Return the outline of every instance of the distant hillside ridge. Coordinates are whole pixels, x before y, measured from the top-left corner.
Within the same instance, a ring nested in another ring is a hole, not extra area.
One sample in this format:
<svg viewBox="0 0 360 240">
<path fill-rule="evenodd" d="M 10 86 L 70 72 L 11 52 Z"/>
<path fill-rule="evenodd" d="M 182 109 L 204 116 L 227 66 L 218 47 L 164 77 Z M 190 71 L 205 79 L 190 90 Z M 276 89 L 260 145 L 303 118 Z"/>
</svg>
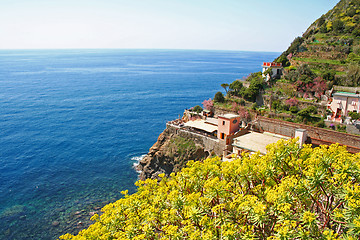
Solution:
<svg viewBox="0 0 360 240">
<path fill-rule="evenodd" d="M 297 37 L 291 44 L 288 49 L 281 54 L 275 61 L 281 62 L 287 71 L 295 69 L 299 66 L 306 64 L 316 74 L 328 80 L 333 80 L 335 84 L 347 86 L 356 86 L 360 69 L 354 69 L 354 65 L 360 65 L 360 0 L 341 0 L 336 6 L 318 19 L 312 24 L 309 27 L 301 37 Z M 349 70 L 354 76 L 354 70 L 356 77 L 347 76 Z"/>
</svg>

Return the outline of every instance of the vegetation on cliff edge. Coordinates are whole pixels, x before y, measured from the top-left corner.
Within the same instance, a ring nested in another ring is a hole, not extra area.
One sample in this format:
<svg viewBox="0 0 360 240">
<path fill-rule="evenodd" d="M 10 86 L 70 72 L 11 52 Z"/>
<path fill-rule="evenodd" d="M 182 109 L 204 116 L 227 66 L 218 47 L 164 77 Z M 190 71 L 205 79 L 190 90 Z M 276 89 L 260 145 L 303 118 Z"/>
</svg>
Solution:
<svg viewBox="0 0 360 240">
<path fill-rule="evenodd" d="M 344 147 L 336 145 L 313 148 L 307 145 L 300 149 L 295 139 L 281 142 L 268 146 L 268 154 L 264 156 L 257 154 L 251 156 L 247 154 L 230 162 L 223 162 L 217 157 L 208 159 L 203 162 L 190 161 L 187 167 L 167 178 L 162 175 L 162 181 L 149 179 L 137 182 L 138 190 L 135 194 L 129 195 L 124 191 L 125 197 L 104 207 L 102 216 L 95 215 L 91 218 L 95 223 L 75 236 L 68 234 L 59 237 L 63 239 L 360 239 L 360 155 L 349 154 Z"/>
</svg>

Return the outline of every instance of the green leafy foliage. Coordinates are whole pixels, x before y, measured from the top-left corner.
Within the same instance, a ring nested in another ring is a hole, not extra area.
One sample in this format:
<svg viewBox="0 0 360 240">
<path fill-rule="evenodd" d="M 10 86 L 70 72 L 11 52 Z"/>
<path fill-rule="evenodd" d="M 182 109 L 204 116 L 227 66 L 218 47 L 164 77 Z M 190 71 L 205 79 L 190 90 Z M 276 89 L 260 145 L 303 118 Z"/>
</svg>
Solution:
<svg viewBox="0 0 360 240">
<path fill-rule="evenodd" d="M 335 79 L 336 71 L 332 69 L 328 69 L 324 70 L 321 74 L 321 76 L 324 80 L 329 81 L 334 81 Z"/>
<path fill-rule="evenodd" d="M 282 104 L 283 103 L 279 100 L 274 100 L 271 105 L 271 107 L 272 109 L 277 111 L 282 110 L 286 111 L 287 109 L 288 111 L 288 107 L 286 105 Z"/>
<path fill-rule="evenodd" d="M 241 97 L 248 101 L 253 102 L 255 102 L 256 98 L 256 97 L 260 92 L 260 91 L 264 89 L 264 81 L 262 77 L 262 73 L 261 72 L 257 72 L 255 73 L 251 73 L 246 79 L 246 81 L 250 83 L 249 87 L 244 87 L 242 82 L 236 80 L 232 83 L 229 86 L 230 90 L 228 95 L 233 96 Z M 245 102 L 243 99 L 242 102 L 243 100 L 245 104 Z"/>
<path fill-rule="evenodd" d="M 299 110 L 297 106 L 292 106 L 289 108 L 290 112 L 295 113 L 297 113 Z"/>
<path fill-rule="evenodd" d="M 264 89 L 264 81 L 262 77 L 261 72 L 256 72 L 258 73 L 253 73 L 248 77 L 247 81 L 251 82 L 250 83 L 249 87 L 243 90 L 242 95 L 246 100 L 250 101 L 255 102 L 256 98 L 260 91 Z"/>
<path fill-rule="evenodd" d="M 243 85 L 240 81 L 236 80 L 230 84 L 229 87 L 233 95 L 238 96 L 240 96 L 240 91 L 242 90 L 243 86 Z"/>
<path fill-rule="evenodd" d="M 124 191 L 124 198 L 105 206 L 101 216 L 95 215 L 91 218 L 95 223 L 75 236 L 68 234 L 59 237 L 63 239 L 124 239 L 240 239 L 266 239 L 270 240 L 291 239 L 343 239 L 354 240 L 360 238 L 360 155 L 349 154 L 344 147 L 336 145 L 313 148 L 307 145 L 301 149 L 295 140 L 281 141 L 268 147 L 268 154 L 264 156 L 244 154 L 241 158 L 237 158 L 230 162 L 222 162 L 218 157 L 210 158 L 202 162 L 189 162 L 187 167 L 167 177 L 162 173 L 160 182 L 150 179 L 137 182 L 138 190 L 135 194 L 129 195 Z"/>
<path fill-rule="evenodd" d="M 168 147 L 168 150 L 172 156 L 176 156 L 176 159 L 182 164 L 188 160 L 190 159 L 186 159 L 190 154 L 196 152 L 197 148 L 195 142 L 190 139 L 185 138 L 178 136 L 176 136 L 172 138 Z"/>
<path fill-rule="evenodd" d="M 343 22 L 339 19 L 337 19 L 333 22 L 332 27 L 333 25 L 333 30 L 339 33 L 343 32 L 345 28 L 345 26 Z"/>
<path fill-rule="evenodd" d="M 301 64 L 297 69 L 293 71 L 289 71 L 285 76 L 285 78 L 292 82 L 295 82 L 299 80 L 306 83 L 312 82 L 312 81 L 316 76 L 316 75 L 307 64 Z"/>
<path fill-rule="evenodd" d="M 346 85 L 351 86 L 359 86 L 360 84 L 360 65 L 355 63 L 352 63 L 348 65 L 347 74 L 346 73 L 347 78 L 346 81 Z"/>
<path fill-rule="evenodd" d="M 225 100 L 224 96 L 221 92 L 217 92 L 214 97 L 214 102 L 217 103 L 223 103 Z"/>
<path fill-rule="evenodd" d="M 201 106 L 197 105 L 193 108 L 193 110 L 194 112 L 201 113 L 203 110 Z"/>
<path fill-rule="evenodd" d="M 221 86 L 222 87 L 223 87 L 226 93 L 227 94 L 229 86 L 230 85 L 226 83 L 222 83 Z"/>
<path fill-rule="evenodd" d="M 360 119 L 360 113 L 354 112 L 349 112 L 349 116 L 354 120 L 356 120 Z"/>
<path fill-rule="evenodd" d="M 299 111 L 297 114 L 301 121 L 308 122 L 306 121 L 311 121 L 312 115 L 312 114 L 316 114 L 317 112 L 317 110 L 315 106 L 310 106 L 306 108 Z"/>
<path fill-rule="evenodd" d="M 285 55 L 286 54 L 283 54 L 275 60 L 275 62 L 282 63 L 282 66 L 286 67 L 291 65 L 290 64 L 290 63 L 288 59 Z"/>
</svg>

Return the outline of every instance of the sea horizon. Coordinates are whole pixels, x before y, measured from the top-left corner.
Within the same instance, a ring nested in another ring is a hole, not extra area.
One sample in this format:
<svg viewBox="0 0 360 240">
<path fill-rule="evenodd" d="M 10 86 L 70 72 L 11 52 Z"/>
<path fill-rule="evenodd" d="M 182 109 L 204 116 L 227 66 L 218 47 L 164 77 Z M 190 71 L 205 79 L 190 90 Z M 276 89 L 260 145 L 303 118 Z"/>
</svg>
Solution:
<svg viewBox="0 0 360 240">
<path fill-rule="evenodd" d="M 210 51 L 219 52 L 244 52 L 263 53 L 276 54 L 280 55 L 283 51 L 269 51 L 253 50 L 249 50 L 227 49 L 202 49 L 172 48 L 166 49 L 168 48 L 0 48 L 0 51 L 43 51 L 41 50 L 48 51 L 62 51 L 83 50 L 97 50 L 101 51 L 114 50 L 135 51 L 203 51 L 212 52 Z"/>
<path fill-rule="evenodd" d="M 68 232 L 75 234 L 90 224 L 89 218 L 100 210 L 103 205 L 121 198 L 121 191 L 128 189 L 131 194 L 136 190 L 134 183 L 139 175 L 132 166 L 149 150 L 165 127 L 166 122 L 177 118 L 183 113 L 184 109 L 199 105 L 206 99 L 213 98 L 216 92 L 225 90 L 219 85 L 245 77 L 252 72 L 260 71 L 262 61 L 272 61 L 279 53 L 222 50 L 110 49 L 55 49 L 0 50 L 0 157 L 0 181 L 5 184 L 0 185 L 0 239 L 53 239 Z"/>
</svg>

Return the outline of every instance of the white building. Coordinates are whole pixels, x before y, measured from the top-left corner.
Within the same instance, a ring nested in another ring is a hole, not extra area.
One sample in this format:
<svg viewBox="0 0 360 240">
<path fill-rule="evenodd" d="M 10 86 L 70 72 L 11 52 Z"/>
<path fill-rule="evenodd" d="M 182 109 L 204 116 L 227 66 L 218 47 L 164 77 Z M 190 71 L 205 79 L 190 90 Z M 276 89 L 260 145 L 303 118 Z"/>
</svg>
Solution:
<svg viewBox="0 0 360 240">
<path fill-rule="evenodd" d="M 283 63 L 267 62 L 263 62 L 262 69 L 263 77 L 266 78 L 266 81 L 269 81 L 271 77 L 272 78 L 280 78 L 282 74 L 283 69 L 282 64 Z M 272 70 L 272 74 L 267 74 L 265 77 L 265 71 L 267 71 L 270 67 Z"/>
<path fill-rule="evenodd" d="M 349 112 L 355 112 L 359 113 L 360 111 L 360 94 L 345 92 L 337 92 L 333 94 L 332 102 L 329 105 L 329 107 L 332 112 L 331 120 L 335 121 L 342 122 L 342 117 L 348 117 Z"/>
</svg>

